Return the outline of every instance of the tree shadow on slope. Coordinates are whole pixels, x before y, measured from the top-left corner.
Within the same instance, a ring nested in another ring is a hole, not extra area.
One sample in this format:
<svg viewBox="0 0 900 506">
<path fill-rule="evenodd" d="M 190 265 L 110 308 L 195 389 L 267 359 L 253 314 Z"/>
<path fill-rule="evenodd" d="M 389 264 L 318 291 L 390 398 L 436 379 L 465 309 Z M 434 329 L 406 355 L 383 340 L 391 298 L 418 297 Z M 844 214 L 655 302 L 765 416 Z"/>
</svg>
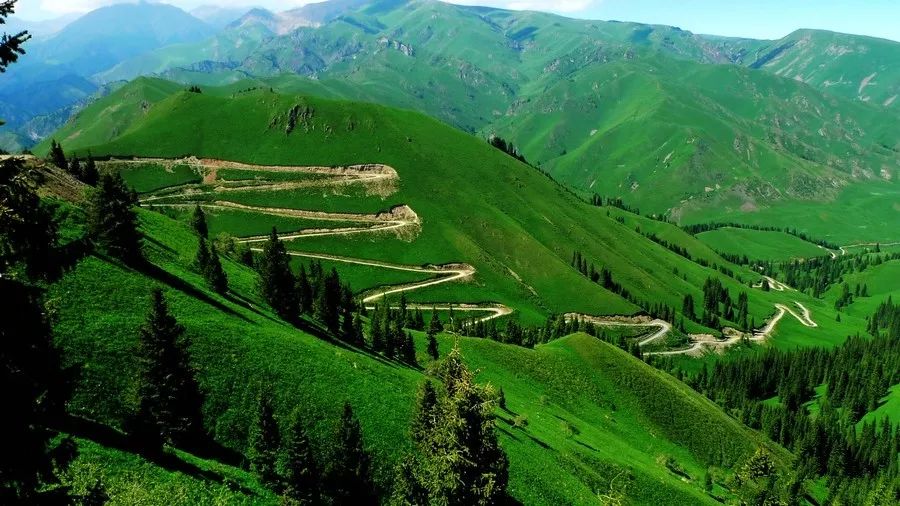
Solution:
<svg viewBox="0 0 900 506">
<path fill-rule="evenodd" d="M 183 473 L 194 478 L 225 484 L 231 489 L 247 495 L 256 495 L 251 489 L 237 483 L 222 474 L 202 468 L 181 458 L 170 448 L 158 452 L 148 451 L 127 435 L 111 427 L 92 420 L 68 414 L 58 424 L 57 429 L 74 436 L 93 441 L 103 446 L 137 455 L 154 464 L 169 471 Z M 209 436 L 201 441 L 184 450 L 199 458 L 211 460 L 234 467 L 240 466 L 243 456 L 236 451 L 226 448 L 214 441 Z"/>
<path fill-rule="evenodd" d="M 249 318 L 229 307 L 213 297 L 184 280 L 167 271 L 161 267 L 148 261 L 120 264 L 129 267 L 153 279 L 185 294 L 201 301 L 229 315 L 240 319 L 245 322 L 253 322 Z"/>
</svg>

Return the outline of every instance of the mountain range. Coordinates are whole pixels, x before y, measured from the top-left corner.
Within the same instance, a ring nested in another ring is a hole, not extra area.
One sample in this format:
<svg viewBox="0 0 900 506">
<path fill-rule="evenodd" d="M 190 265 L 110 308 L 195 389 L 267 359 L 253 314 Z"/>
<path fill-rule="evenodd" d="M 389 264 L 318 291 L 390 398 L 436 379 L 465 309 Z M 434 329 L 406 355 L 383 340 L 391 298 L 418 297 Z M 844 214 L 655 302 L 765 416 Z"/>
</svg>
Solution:
<svg viewBox="0 0 900 506">
<path fill-rule="evenodd" d="M 45 498 L 80 504 L 782 504 L 801 505 L 894 504 L 900 491 L 900 236 L 900 110 L 896 109 L 898 42 L 803 29 L 774 42 L 702 35 L 669 26 L 571 19 L 551 14 L 414 0 L 332 0 L 282 12 L 209 6 L 187 12 L 157 2 L 117 5 L 44 27 L 0 81 L 0 109 L 6 146 L 32 152 L 0 158 L 0 285 L 0 379 L 10 384 L 8 450 L 0 458 L 0 503 L 43 504 Z"/>
<path fill-rule="evenodd" d="M 221 85 L 251 78 L 279 90 L 380 103 L 422 111 L 464 130 L 508 139 L 527 160 L 583 193 L 620 198 L 639 209 L 684 223 L 711 220 L 793 224 L 786 216 L 806 214 L 825 203 L 864 199 L 870 211 L 865 226 L 839 222 L 841 217 L 821 216 L 801 226 L 816 235 L 850 241 L 877 239 L 889 231 L 897 192 L 899 137 L 894 126 L 900 114 L 894 104 L 900 84 L 900 44 L 886 40 L 802 29 L 776 42 L 704 36 L 673 27 L 571 19 L 544 13 L 461 6 L 432 1 L 352 1 L 314 3 L 281 14 L 254 8 L 218 30 L 170 6 L 142 4 L 100 9 L 32 50 L 38 59 L 49 62 L 62 47 L 90 56 L 90 45 L 144 29 L 151 35 L 109 54 L 98 54 L 64 70 L 55 67 L 47 93 L 27 100 L 10 95 L 2 103 L 24 106 L 5 115 L 12 120 L 55 110 L 141 75 L 157 75 L 187 84 Z M 88 28 L 110 16 L 126 16 L 134 24 L 100 29 Z M 59 114 L 48 124 L 57 124 L 68 114 Z"/>
</svg>

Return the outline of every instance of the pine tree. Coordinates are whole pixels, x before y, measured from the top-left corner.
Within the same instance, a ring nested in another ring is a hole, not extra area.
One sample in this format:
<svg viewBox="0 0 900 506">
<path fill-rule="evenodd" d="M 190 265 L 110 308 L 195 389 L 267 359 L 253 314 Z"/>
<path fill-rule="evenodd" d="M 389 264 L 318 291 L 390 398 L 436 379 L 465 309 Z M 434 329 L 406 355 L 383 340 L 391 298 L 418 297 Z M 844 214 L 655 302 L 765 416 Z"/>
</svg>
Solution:
<svg viewBox="0 0 900 506">
<path fill-rule="evenodd" d="M 137 217 L 133 207 L 137 202 L 136 196 L 125 184 L 118 172 L 111 174 L 104 174 L 100 180 L 99 187 L 93 192 L 88 210 L 88 230 L 90 238 L 109 254 L 125 261 L 136 261 L 142 258 L 141 245 L 141 236 L 138 230 Z"/>
<path fill-rule="evenodd" d="M 205 214 L 202 208 L 198 205 L 196 205 L 191 218 L 191 227 L 201 238 L 208 239 L 208 227 Z"/>
<path fill-rule="evenodd" d="M 361 427 L 349 403 L 345 403 L 343 409 L 341 418 L 336 432 L 329 473 L 330 494 L 336 504 L 371 504 L 375 502 L 375 496 L 371 476 L 371 457 L 364 447 Z"/>
<path fill-rule="evenodd" d="M 58 227 L 51 210 L 36 194 L 34 181 L 19 158 L 9 158 L 0 162 L 0 302 L 0 385 L 4 413 L 3 448 L 0 452 L 0 504 L 49 504 L 45 494 L 54 494 L 49 499 L 67 503 L 66 488 L 59 488 L 58 473 L 65 472 L 74 455 L 70 448 L 74 443 L 67 437 L 54 442 L 58 434 L 46 429 L 49 422 L 57 422 L 65 414 L 65 404 L 71 393 L 71 373 L 63 367 L 60 354 L 54 345 L 40 282 L 55 279 L 61 272 L 58 247 Z M 4 72 L 24 51 L 21 46 L 30 37 L 25 31 L 17 34 L 3 34 L 0 40 L 0 72 Z M 0 24 L 14 12 L 15 0 L 0 1 Z"/>
<path fill-rule="evenodd" d="M 365 340 L 363 332 L 363 327 L 360 314 L 356 312 L 353 317 L 353 325 L 355 334 L 353 342 L 358 346 L 365 346 Z"/>
<path fill-rule="evenodd" d="M 444 327 L 442 323 L 436 310 L 432 308 L 432 313 L 429 325 L 429 332 L 436 335 L 444 330 Z"/>
<path fill-rule="evenodd" d="M 417 408 L 413 418 L 410 433 L 412 437 L 413 441 L 427 441 L 432 434 L 438 417 L 437 409 L 438 405 L 438 401 L 437 392 L 431 380 L 426 380 L 419 389 L 417 396 Z"/>
<path fill-rule="evenodd" d="M 84 183 L 92 186 L 96 186 L 99 181 L 99 172 L 96 166 L 94 159 L 89 154 L 84 167 L 82 171 L 82 176 L 81 178 Z"/>
<path fill-rule="evenodd" d="M 225 294 L 228 290 L 228 279 L 223 269 L 217 252 L 215 248 L 211 246 L 209 248 L 209 262 L 204 275 L 209 287 L 218 294 Z"/>
<path fill-rule="evenodd" d="M 69 163 L 68 169 L 67 169 L 70 174 L 77 179 L 82 180 L 83 176 L 80 160 L 76 156 L 71 159 Z"/>
<path fill-rule="evenodd" d="M 66 469 L 69 460 L 55 457 L 61 444 L 52 442 L 56 433 L 46 428 L 49 423 L 58 422 L 65 412 L 65 403 L 69 396 L 70 389 L 68 375 L 62 364 L 62 357 L 53 344 L 51 327 L 46 318 L 42 291 L 18 280 L 0 276 L 0 291 L 3 301 L 0 305 L 0 384 L 3 390 L 3 408 L 6 415 L 4 423 L 4 446 L 0 458 L 0 504 L 40 504 L 41 490 L 58 482 L 53 469 Z"/>
<path fill-rule="evenodd" d="M 274 410 L 271 391 L 264 388 L 260 393 L 258 399 L 256 420 L 249 433 L 249 447 L 247 453 L 250 464 L 251 470 L 257 474 L 263 484 L 270 487 L 276 487 L 279 483 L 279 478 L 277 470 L 278 457 L 281 440 L 279 428 L 274 415 Z"/>
<path fill-rule="evenodd" d="M 260 277 L 259 282 L 260 292 L 266 301 L 282 319 L 292 322 L 296 322 L 299 314 L 297 296 L 294 277 L 291 271 L 289 255 L 282 241 L 278 237 L 274 226 L 258 260 L 257 267 Z"/>
<path fill-rule="evenodd" d="M 403 341 L 400 352 L 400 356 L 404 362 L 411 365 L 417 365 L 414 341 L 412 334 L 410 332 L 406 332 Z"/>
<path fill-rule="evenodd" d="M 296 280 L 296 288 L 299 310 L 301 314 L 308 314 L 312 312 L 313 306 L 313 295 L 312 288 L 310 284 L 305 266 L 301 263 Z"/>
<path fill-rule="evenodd" d="M 199 241 L 197 253 L 195 257 L 194 263 L 195 269 L 205 276 L 210 263 L 210 253 L 209 248 L 205 239 L 201 237 Z"/>
<path fill-rule="evenodd" d="M 55 139 L 51 141 L 51 145 L 50 156 L 53 163 L 55 165 L 60 169 L 68 171 L 69 167 L 66 157 L 60 144 L 55 140 Z"/>
<path fill-rule="evenodd" d="M 340 307 L 342 295 L 342 289 L 339 276 L 336 270 L 332 268 L 328 275 L 324 276 L 316 298 L 316 317 L 326 325 L 333 334 L 338 334 L 340 327 Z"/>
<path fill-rule="evenodd" d="M 300 410 L 296 409 L 292 414 L 290 423 L 284 437 L 281 460 L 281 475 L 283 479 L 283 485 L 284 495 L 296 504 L 301 505 L 317 504 L 319 500 L 319 490 L 320 474 L 312 450 L 309 438 L 304 425 Z"/>
<path fill-rule="evenodd" d="M 162 444 L 183 445 L 187 443 L 196 443 L 205 435 L 201 410 L 204 399 L 196 379 L 196 372 L 189 363 L 188 343 L 183 336 L 185 330 L 170 313 L 161 290 L 155 288 L 151 295 L 151 307 L 145 323 L 140 330 L 139 337 L 140 345 L 138 353 L 142 362 L 138 409 L 128 422 L 129 431 L 136 441 L 150 451 L 159 450 Z"/>
<path fill-rule="evenodd" d="M 491 388 L 474 384 L 474 376 L 463 362 L 457 345 L 440 365 L 439 374 L 444 384 L 443 394 L 438 396 L 429 381 L 420 390 L 417 413 L 414 417 L 411 433 L 417 452 L 408 460 L 415 461 L 398 475 L 398 482 L 402 483 L 403 492 L 395 491 L 394 500 L 401 503 L 460 504 L 496 504 L 505 497 L 508 480 L 508 461 L 499 444 L 496 433 L 493 411 L 498 397 Z M 404 494 L 426 495 L 429 500 L 423 501 L 418 497 L 397 497 Z"/>
<path fill-rule="evenodd" d="M 385 337 L 383 333 L 383 329 L 381 305 L 376 304 L 370 319 L 370 331 L 371 345 L 373 350 L 380 353 L 385 350 Z"/>
<path fill-rule="evenodd" d="M 61 268 L 64 263 L 59 257 L 58 238 L 58 223 L 54 217 L 52 208 L 43 202 L 36 192 L 36 179 L 38 175 L 31 170 L 27 169 L 23 160 L 19 158 L 10 158 L 0 161 L 0 274 L 0 278 L 27 280 L 44 280 L 54 278 L 61 273 Z"/>
<path fill-rule="evenodd" d="M 439 357 L 439 349 L 437 340 L 435 335 L 430 329 L 427 335 L 428 342 L 427 345 L 427 353 L 433 360 L 437 360 Z"/>
<path fill-rule="evenodd" d="M 223 269 L 215 247 L 207 244 L 206 240 L 201 236 L 199 240 L 198 252 L 195 260 L 195 264 L 210 288 L 217 293 L 224 294 L 228 291 L 228 283 L 227 276 Z"/>
<path fill-rule="evenodd" d="M 357 342 L 357 337 L 358 333 L 355 324 L 354 317 L 355 305 L 352 291 L 349 286 L 345 285 L 342 289 L 341 304 L 341 338 L 343 341 L 351 344 L 360 345 L 361 343 Z"/>
</svg>

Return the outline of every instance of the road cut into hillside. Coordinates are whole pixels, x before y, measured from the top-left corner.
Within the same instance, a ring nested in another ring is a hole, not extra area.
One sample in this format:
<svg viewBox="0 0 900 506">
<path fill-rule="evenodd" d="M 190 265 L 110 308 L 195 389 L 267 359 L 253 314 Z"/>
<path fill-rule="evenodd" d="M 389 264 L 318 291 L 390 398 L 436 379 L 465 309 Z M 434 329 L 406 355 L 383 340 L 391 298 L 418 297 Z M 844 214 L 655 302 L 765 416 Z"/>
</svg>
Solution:
<svg viewBox="0 0 900 506">
<path fill-rule="evenodd" d="M 238 191 L 272 191 L 357 184 L 370 189 L 365 193 L 385 196 L 396 191 L 397 171 L 384 164 L 363 164 L 338 167 L 304 166 L 265 166 L 191 157 L 177 160 L 152 159 L 118 160 L 106 162 L 120 164 L 153 164 L 169 167 L 181 164 L 189 166 L 203 174 L 203 183 L 171 186 L 145 196 L 139 201 L 149 207 L 172 208 L 192 208 L 196 206 L 209 210 L 234 210 L 257 214 L 323 221 L 340 222 L 346 226 L 331 228 L 309 228 L 278 235 L 281 240 L 294 241 L 312 237 L 339 236 L 366 233 L 389 233 L 401 238 L 415 237 L 420 229 L 421 221 L 413 209 L 406 205 L 393 206 L 389 211 L 372 214 L 330 212 L 289 208 L 256 206 L 225 200 L 228 193 Z M 291 249 L 289 255 L 386 269 L 429 274 L 432 278 L 417 282 L 394 285 L 368 291 L 363 294 L 362 302 L 367 309 L 374 309 L 374 303 L 392 295 L 419 290 L 450 282 L 463 282 L 471 279 L 477 274 L 474 267 L 464 263 L 413 266 L 368 259 L 341 256 Z M 453 303 L 437 301 L 426 303 L 409 303 L 406 308 L 445 310 L 486 314 L 472 321 L 481 322 L 511 314 L 513 309 L 500 303 Z M 230 169 L 258 172 L 259 178 L 227 181 L 221 179 L 220 169 Z M 286 173 L 321 176 L 317 178 L 298 181 L 270 181 L 265 178 L 265 173 Z M 268 235 L 239 237 L 238 242 L 253 245 L 268 241 Z M 251 246 L 252 251 L 262 251 L 259 247 Z"/>
<path fill-rule="evenodd" d="M 643 355 L 685 355 L 697 357 L 708 351 L 722 352 L 728 348 L 745 340 L 749 342 L 761 342 L 767 340 L 775 330 L 778 323 L 786 314 L 790 314 L 805 326 L 813 328 L 819 326 L 812 320 L 810 311 L 802 303 L 794 301 L 799 310 L 799 314 L 786 305 L 778 303 L 774 305 L 776 312 L 762 327 L 749 333 L 728 327 L 723 329 L 724 339 L 719 339 L 710 334 L 689 334 L 691 345 L 684 349 L 660 351 L 647 351 Z M 655 331 L 639 339 L 638 344 L 642 347 L 662 339 L 670 333 L 672 329 L 671 323 L 661 320 L 647 317 L 598 316 L 573 313 L 565 314 L 566 319 L 579 319 L 599 326 L 616 327 L 638 327 L 655 328 Z"/>
</svg>

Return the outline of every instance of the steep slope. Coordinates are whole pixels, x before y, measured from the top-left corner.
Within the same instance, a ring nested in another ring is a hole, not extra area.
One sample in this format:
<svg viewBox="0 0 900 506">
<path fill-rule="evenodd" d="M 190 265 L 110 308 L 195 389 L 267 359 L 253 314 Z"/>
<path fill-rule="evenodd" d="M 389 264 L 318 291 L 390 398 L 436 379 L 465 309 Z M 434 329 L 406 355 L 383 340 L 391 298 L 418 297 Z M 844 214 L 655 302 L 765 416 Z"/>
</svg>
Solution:
<svg viewBox="0 0 900 506">
<path fill-rule="evenodd" d="M 752 68 L 759 68 L 780 76 L 803 82 L 830 94 L 870 103 L 875 106 L 897 110 L 897 100 L 900 89 L 900 43 L 883 39 L 816 30 L 799 30 L 787 36 L 755 50 L 755 58 L 748 58 L 744 61 Z"/>
<path fill-rule="evenodd" d="M 894 212 L 847 227 L 835 227 L 820 215 L 800 223 L 779 218 L 782 208 L 800 204 L 813 209 L 844 202 L 848 195 L 872 190 L 878 209 L 889 209 L 898 192 L 896 182 L 900 166 L 895 149 L 900 140 L 892 128 L 895 116 L 861 104 L 824 96 L 805 85 L 734 66 L 701 65 L 647 57 L 639 61 L 584 68 L 544 90 L 539 97 L 520 102 L 490 128 L 505 135 L 524 151 L 525 155 L 562 180 L 598 194 L 619 197 L 646 212 L 663 213 L 683 222 L 722 220 L 783 224 L 847 242 L 867 237 L 888 239 L 897 217 Z"/>
<path fill-rule="evenodd" d="M 253 75 L 284 91 L 375 102 L 419 110 L 469 131 L 501 135 L 560 180 L 585 191 L 623 198 L 628 204 L 687 224 L 712 219 L 791 226 L 842 242 L 892 239 L 900 138 L 892 127 L 899 120 L 895 109 L 863 103 L 855 96 L 825 88 L 840 71 L 859 84 L 874 72 L 882 72 L 866 81 L 869 90 L 890 90 L 895 86 L 889 70 L 897 52 L 890 42 L 802 31 L 778 43 L 699 36 L 672 27 L 568 19 L 550 14 L 452 5 L 434 1 L 317 3 L 338 13 L 280 36 L 256 23 L 198 44 L 168 49 L 122 65 L 109 77 L 130 78 L 142 72 L 159 72 L 180 81 L 225 84 Z M 777 62 L 808 65 L 810 79 L 797 80 L 795 71 L 776 66 Z M 853 209 L 846 217 L 829 215 L 824 205 Z M 812 216 L 810 223 L 798 223 L 794 216 Z M 257 29 L 274 36 L 252 36 Z M 862 195 L 867 205 L 854 205 Z"/>
<path fill-rule="evenodd" d="M 629 315 L 666 305 L 679 314 L 685 294 L 703 301 L 702 287 L 708 278 L 719 278 L 734 296 L 747 292 L 750 318 L 760 324 L 776 314 L 775 305 L 801 303 L 817 316 L 829 307 L 804 294 L 750 289 L 760 275 L 732 264 L 677 227 L 613 208 L 590 206 L 537 171 L 492 148 L 487 143 L 421 115 L 372 105 L 277 94 L 266 88 L 247 89 L 241 82 L 226 88 L 204 88 L 203 93 L 187 93 L 172 84 L 146 78 L 119 90 L 123 97 L 149 88 L 163 95 L 157 102 L 110 109 L 112 103 L 97 102 L 56 135 L 68 151 L 98 155 L 160 157 L 157 161 L 110 162 L 113 169 L 127 168 L 148 206 L 164 204 L 167 212 L 199 203 L 209 207 L 215 228 L 249 240 L 266 233 L 275 222 L 297 256 L 329 255 L 333 265 L 355 270 L 361 292 L 398 279 L 418 282 L 435 274 L 435 265 L 455 270 L 460 278 L 405 291 L 410 302 L 427 305 L 467 304 L 512 308 L 513 318 L 527 325 L 542 324 L 548 314 Z M 802 330 L 795 342 L 840 341 L 864 323 L 854 318 L 836 322 L 826 316 L 821 327 Z M 309 177 L 326 177 L 331 169 L 321 169 L 318 176 L 303 167 L 359 166 L 385 171 L 371 185 L 366 180 L 320 184 Z M 576 252 L 599 273 L 608 269 L 612 283 L 594 282 L 571 265 Z M 713 330 L 685 319 L 687 332 L 707 334 Z M 365 223 L 386 225 L 384 231 L 349 231 Z M 325 227 L 324 220 L 348 233 L 307 233 Z M 116 124 L 118 135 L 111 133 L 109 115 L 131 120 Z M 385 271 L 374 275 L 360 267 L 361 263 Z"/>
<path fill-rule="evenodd" d="M 225 261 L 232 295 L 224 298 L 208 291 L 200 275 L 191 266 L 198 240 L 186 226 L 153 212 L 139 212 L 150 267 L 136 271 L 99 256 L 88 256 L 49 292 L 57 310 L 55 334 L 68 362 L 84 365 L 70 410 L 74 414 L 116 429 L 135 407 L 137 329 L 144 317 L 143 296 L 156 286 L 163 288 L 174 315 L 183 323 L 192 342 L 191 355 L 207 400 L 203 410 L 207 426 L 219 444 L 243 454 L 260 382 L 272 386 L 280 421 L 298 405 L 303 410 L 318 458 L 324 456 L 343 399 L 349 400 L 360 418 L 367 447 L 373 452 L 377 483 L 388 488 L 395 464 L 409 446 L 407 434 L 417 386 L 425 379 L 422 370 L 387 361 L 358 349 L 343 347 L 285 325 L 268 313 L 255 291 L 256 273 L 236 263 Z M 504 387 L 509 411 L 498 411 L 498 431 L 511 465 L 511 494 L 522 503 L 599 504 L 598 494 L 617 492 L 637 503 L 672 504 L 713 504 L 702 490 L 700 478 L 708 465 L 732 469 L 760 446 L 768 448 L 782 465 L 789 463 L 789 455 L 724 414 L 721 410 L 672 378 L 589 336 L 577 335 L 531 350 L 478 339 L 459 338 L 464 358 L 480 372 L 477 380 Z M 245 498 L 267 505 L 273 502 L 245 473 L 183 454 L 181 458 L 205 471 L 179 476 L 155 469 L 137 456 L 107 448 L 78 433 L 89 464 L 77 463 L 80 483 L 89 485 L 100 475 L 115 500 L 132 501 L 144 496 L 123 475 L 152 487 L 155 496 L 204 502 L 217 496 L 229 502 Z M 66 230 L 77 234 L 80 212 L 70 210 Z M 447 353 L 455 338 L 439 335 L 441 354 Z M 415 333 L 420 356 L 424 358 L 425 336 Z M 215 484 L 216 477 L 232 483 L 228 492 Z M 618 476 L 630 485 L 619 487 L 613 482 Z"/>
<path fill-rule="evenodd" d="M 400 173 L 397 192 L 378 195 L 353 187 L 328 194 L 300 189 L 228 194 L 227 199 L 251 206 L 286 207 L 334 213 L 378 213 L 405 204 L 421 219 L 420 230 L 411 236 L 389 236 L 377 241 L 368 236 L 306 237 L 295 246 L 310 251 L 410 265 L 468 262 L 478 271 L 472 284 L 436 286 L 410 295 L 420 301 L 496 302 L 516 307 L 523 319 L 534 322 L 539 314 L 568 311 L 601 314 L 633 313 L 639 308 L 590 281 L 569 265 L 574 251 L 579 250 L 599 268 L 608 267 L 616 280 L 645 302 L 662 302 L 678 308 L 685 293 L 694 293 L 718 266 L 728 266 L 740 277 L 749 276 L 720 258 L 714 258 L 706 269 L 672 252 L 609 217 L 604 209 L 587 205 L 538 172 L 489 147 L 486 143 L 415 113 L 397 111 L 369 105 L 274 94 L 264 89 L 229 96 L 211 88 L 202 94 L 177 92 L 151 106 L 146 114 L 136 103 L 113 111 L 131 117 L 135 123 L 117 126 L 118 135 L 110 133 L 107 104 L 102 101 L 82 112 L 78 119 L 55 136 L 69 149 L 90 150 L 96 155 L 137 155 L 169 158 L 187 155 L 266 165 L 352 165 L 362 163 L 384 163 Z M 158 81 L 143 80 L 118 91 L 121 96 L 132 95 Z M 752 309 L 761 322 L 770 311 L 771 305 L 761 301 Z M 744 280 L 726 278 L 727 284 L 740 291 Z M 287 120 L 294 113 L 296 123 L 289 134 Z M 172 88 L 170 84 L 160 83 L 155 89 Z M 676 268 L 683 276 L 671 276 Z"/>
</svg>

